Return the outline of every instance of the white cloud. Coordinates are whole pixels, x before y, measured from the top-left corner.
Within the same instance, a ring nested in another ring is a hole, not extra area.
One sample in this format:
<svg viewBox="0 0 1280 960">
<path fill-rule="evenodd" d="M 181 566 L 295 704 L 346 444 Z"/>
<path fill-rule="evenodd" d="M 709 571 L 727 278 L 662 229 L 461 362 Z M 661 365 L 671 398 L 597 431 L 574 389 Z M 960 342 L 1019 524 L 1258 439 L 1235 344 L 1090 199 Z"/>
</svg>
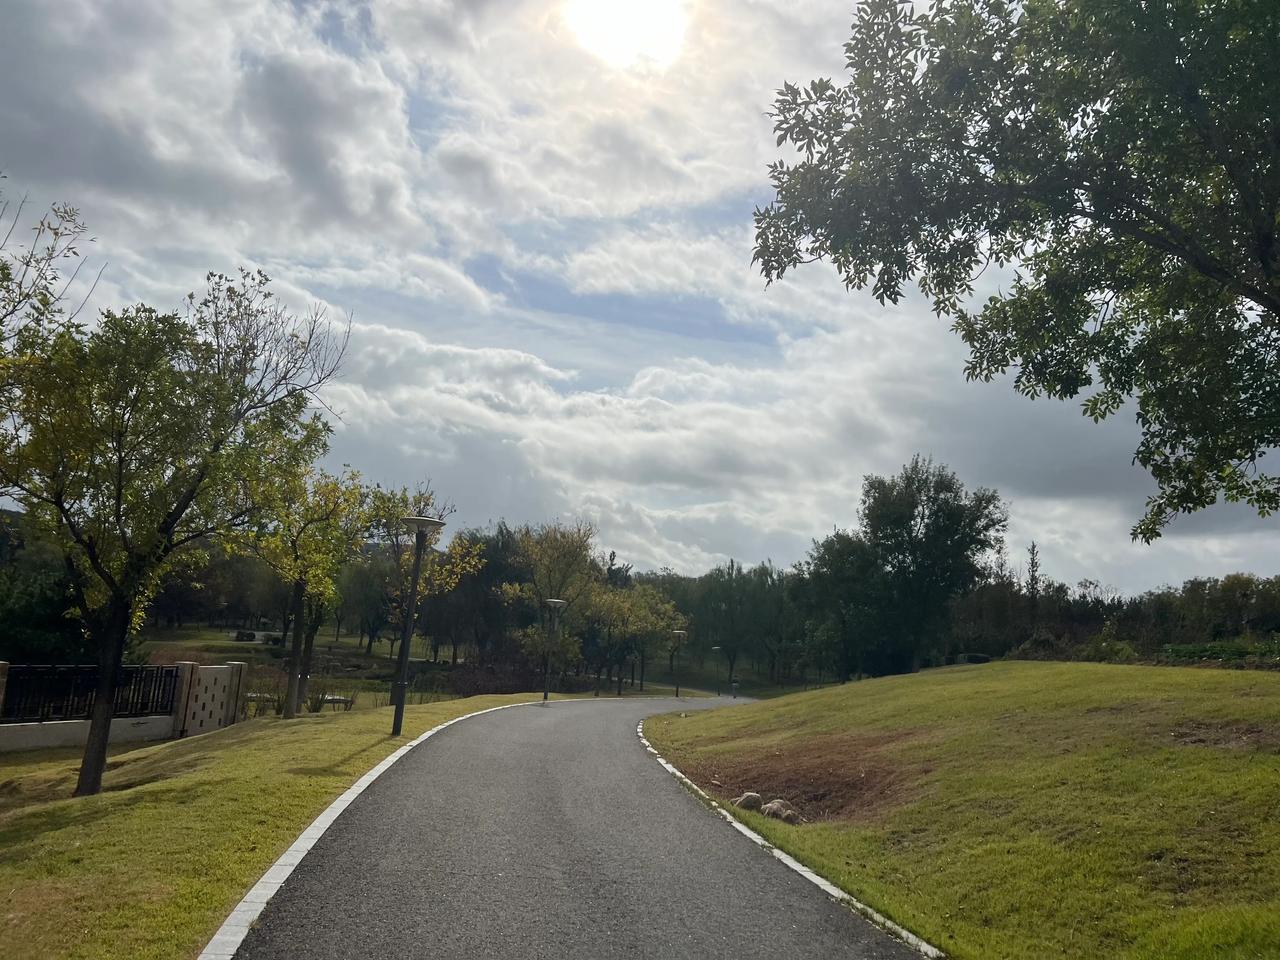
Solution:
<svg viewBox="0 0 1280 960">
<path fill-rule="evenodd" d="M 1033 491 L 1081 449 L 1037 450 L 1025 476 L 1009 460 L 978 463 L 986 452 L 975 438 L 995 428 L 1005 438 L 1070 436 L 1076 410 L 1024 403 L 998 425 L 980 420 L 984 404 L 998 389 L 965 386 L 954 368 L 951 415 L 934 423 L 901 403 L 903 392 L 894 388 L 908 370 L 919 373 L 922 384 L 948 379 L 941 366 L 921 365 L 910 337 L 895 358 L 861 352 L 862 329 L 820 334 L 792 345 L 775 364 L 751 367 L 695 359 L 644 368 L 622 390 L 575 390 L 573 375 L 520 352 L 435 346 L 404 331 L 362 330 L 351 366 L 353 380 L 377 377 L 377 387 L 362 387 L 352 429 L 372 435 L 396 435 L 418 452 L 424 468 L 458 457 L 457 437 L 464 435 L 503 447 L 505 469 L 540 488 L 539 502 L 598 520 L 606 545 L 643 566 L 669 565 L 690 570 L 733 556 L 789 562 L 800 557 L 810 538 L 854 523 L 862 475 L 892 472 L 918 449 L 957 467 L 968 483 L 998 485 L 1013 500 L 1012 560 L 1016 564 L 1027 541 L 1040 540 L 1048 573 L 1074 581 L 1084 576 L 1129 586 L 1251 565 L 1238 537 L 1171 538 L 1151 548 L 1130 544 L 1126 533 L 1142 501 L 1129 479 L 1110 468 L 1077 495 L 1038 496 Z M 462 510 L 471 518 L 506 515 L 501 502 L 479 503 Z M 887 322 L 913 326 L 906 316 Z M 954 429 L 970 417 L 972 430 Z M 1279 559 L 1273 546 L 1263 556 Z"/>
<path fill-rule="evenodd" d="M 348 365 L 329 398 L 344 413 L 332 454 L 389 483 L 432 476 L 468 522 L 588 513 L 626 561 L 696 570 L 723 558 L 797 560 L 811 537 L 854 522 L 862 474 L 891 472 L 918 450 L 952 465 L 968 483 L 996 486 L 1014 501 L 1013 541 L 1041 540 L 1048 574 L 1135 587 L 1242 567 L 1272 572 L 1280 561 L 1275 524 L 1221 510 L 1179 525 L 1155 548 L 1132 546 L 1127 535 L 1150 482 L 1128 462 L 1137 436 L 1128 421 L 1093 427 L 1070 405 L 1020 401 L 1006 384 L 965 384 L 962 347 L 918 297 L 890 309 L 845 290 L 827 267 L 806 267 L 766 291 L 751 264 L 751 204 L 768 196 L 765 166 L 777 154 L 765 112 L 779 83 L 838 72 L 850 11 L 829 1 L 689 0 L 684 47 L 668 69 L 615 70 L 579 45 L 552 0 L 375 0 L 366 6 L 319 2 L 71 0 L 58 5 L 22 0 L 7 7 L 1 37 L 0 168 L 38 200 L 69 199 L 81 205 L 96 237 L 93 266 L 107 262 L 96 305 L 141 299 L 171 307 L 209 271 L 263 264 L 284 298 L 300 307 L 317 300 L 356 319 Z"/>
</svg>

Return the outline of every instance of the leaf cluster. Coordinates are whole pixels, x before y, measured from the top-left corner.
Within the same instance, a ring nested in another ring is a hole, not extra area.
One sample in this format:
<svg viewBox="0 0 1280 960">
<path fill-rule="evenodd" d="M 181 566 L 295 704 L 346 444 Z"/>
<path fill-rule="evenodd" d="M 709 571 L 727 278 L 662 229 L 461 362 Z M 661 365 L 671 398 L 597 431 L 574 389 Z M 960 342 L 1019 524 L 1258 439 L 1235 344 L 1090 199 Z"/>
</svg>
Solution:
<svg viewBox="0 0 1280 960">
<path fill-rule="evenodd" d="M 868 0 L 859 5 L 846 53 L 848 80 L 782 86 L 773 111 L 778 142 L 796 147 L 800 159 L 771 166 L 775 200 L 756 212 L 756 260 L 770 282 L 811 259 L 828 259 L 850 287 L 869 287 L 880 302 L 898 302 L 908 283 L 916 283 L 971 348 L 966 374 L 986 381 L 1014 369 L 1016 389 L 1029 396 L 1079 397 L 1094 420 L 1118 413 L 1132 397 L 1142 437 L 1135 456 L 1159 485 L 1133 534 L 1152 540 L 1173 515 L 1226 499 L 1247 502 L 1264 515 L 1280 506 L 1280 478 L 1260 472 L 1259 461 L 1280 443 L 1280 117 L 1280 7 L 1269 0 L 1024 0 L 944 0 L 929 4 Z M 1010 288 L 972 307 L 976 278 L 991 264 L 1016 269 Z"/>
</svg>

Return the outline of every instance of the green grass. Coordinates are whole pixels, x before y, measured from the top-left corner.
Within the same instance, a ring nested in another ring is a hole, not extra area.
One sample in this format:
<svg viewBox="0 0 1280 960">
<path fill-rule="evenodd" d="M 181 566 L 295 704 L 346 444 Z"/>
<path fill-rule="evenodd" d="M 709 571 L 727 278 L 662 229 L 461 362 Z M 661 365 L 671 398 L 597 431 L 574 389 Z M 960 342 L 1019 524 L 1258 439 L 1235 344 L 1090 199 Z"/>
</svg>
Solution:
<svg viewBox="0 0 1280 960">
<path fill-rule="evenodd" d="M 646 687 L 651 682 L 674 687 L 675 680 L 679 680 L 682 691 L 687 687 L 713 694 L 718 690 L 725 696 L 731 695 L 726 664 L 722 661 L 707 660 L 703 665 L 679 663 L 673 676 L 664 659 L 649 665 L 646 676 Z M 820 686 L 815 682 L 803 684 L 794 681 L 782 686 L 770 681 L 766 676 L 757 674 L 740 661 L 735 675 L 739 683 L 738 692 L 740 696 L 762 699 L 777 697 L 801 690 Z"/>
<path fill-rule="evenodd" d="M 166 664 L 186 660 L 207 664 L 218 664 L 231 660 L 245 661 L 256 667 L 282 668 L 287 661 L 289 646 L 262 642 L 265 637 L 278 635 L 278 631 L 257 631 L 258 641 L 244 642 L 234 640 L 235 630 L 196 626 L 177 628 L 145 628 L 137 640 L 136 655 L 145 662 Z M 392 649 L 386 639 L 376 644 L 372 653 L 367 653 L 358 635 L 346 633 L 336 636 L 327 626 L 315 637 L 312 677 L 327 676 L 336 682 L 348 678 L 389 680 L 397 662 L 387 654 Z M 412 658 L 425 661 L 431 658 L 430 638 L 415 635 L 410 651 Z M 449 660 L 450 648 L 440 647 L 441 660 Z"/>
<path fill-rule="evenodd" d="M 1012 662 L 950 668 L 853 684 L 715 711 L 650 719 L 645 730 L 658 749 L 720 798 L 750 786 L 800 804 L 814 819 L 796 828 L 741 811 L 742 820 L 821 874 L 960 960 L 1042 957 L 1139 960 L 1253 960 L 1280 957 L 1280 676 L 1184 668 Z"/>
<path fill-rule="evenodd" d="M 354 781 L 402 743 L 444 720 L 489 707 L 535 699 L 531 694 L 470 698 L 407 708 L 404 739 L 389 738 L 390 710 L 315 715 L 288 722 L 272 719 L 253 720 L 198 737 L 112 753 L 102 795 L 71 800 L 79 751 L 63 750 L 0 755 L 0 954 L 8 960 L 113 960 L 177 960 L 194 957 L 247 890 L 317 814 Z"/>
<path fill-rule="evenodd" d="M 647 681 L 642 690 L 638 685 L 633 687 L 628 683 L 624 683 L 622 690 L 622 698 L 639 697 L 675 697 L 676 691 L 674 687 Z M 705 691 L 681 686 L 680 691 L 680 698 L 704 698 L 714 695 Z M 615 699 L 617 695 L 617 683 L 608 684 L 602 683 L 598 693 L 599 698 Z M 581 697 L 591 697 L 596 695 L 593 688 L 575 695 Z"/>
</svg>

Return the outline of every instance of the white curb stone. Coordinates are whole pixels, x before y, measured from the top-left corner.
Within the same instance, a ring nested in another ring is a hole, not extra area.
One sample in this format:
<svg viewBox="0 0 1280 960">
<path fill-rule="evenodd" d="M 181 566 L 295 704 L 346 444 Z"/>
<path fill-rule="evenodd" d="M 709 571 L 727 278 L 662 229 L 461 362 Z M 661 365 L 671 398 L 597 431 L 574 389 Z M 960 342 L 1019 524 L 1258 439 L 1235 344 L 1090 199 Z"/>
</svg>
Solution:
<svg viewBox="0 0 1280 960">
<path fill-rule="evenodd" d="M 775 847 L 762 836 L 742 823 L 677 768 L 660 755 L 644 735 L 644 720 L 637 725 L 637 735 L 648 752 L 654 756 L 658 763 L 704 802 L 707 806 L 730 824 L 735 830 L 767 851 L 783 864 L 816 886 L 832 899 L 845 905 L 932 960 L 945 960 L 946 954 L 823 878 L 786 853 Z"/>
<path fill-rule="evenodd" d="M 469 718 L 500 710 L 543 702 L 537 700 L 503 705 L 470 713 L 439 724 L 398 749 L 357 780 L 355 784 L 329 805 L 299 836 L 295 841 L 275 862 L 233 910 L 199 955 L 198 960 L 232 960 L 250 928 L 268 902 L 302 859 L 338 816 L 369 786 L 407 752 L 450 725 Z"/>
</svg>

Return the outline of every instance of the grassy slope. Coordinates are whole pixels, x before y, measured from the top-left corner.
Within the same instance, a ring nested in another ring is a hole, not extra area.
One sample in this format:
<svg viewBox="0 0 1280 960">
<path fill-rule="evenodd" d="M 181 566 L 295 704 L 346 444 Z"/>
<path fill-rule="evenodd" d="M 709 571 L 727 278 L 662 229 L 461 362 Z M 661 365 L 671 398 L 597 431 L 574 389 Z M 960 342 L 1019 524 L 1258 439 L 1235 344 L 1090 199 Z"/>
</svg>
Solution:
<svg viewBox="0 0 1280 960">
<path fill-rule="evenodd" d="M 1280 957 L 1280 678 L 1272 674 L 1169 668 L 1011 662 L 875 680 L 724 710 L 649 720 L 645 730 L 656 746 L 706 788 L 712 776 L 724 783 L 720 796 L 749 786 L 787 788 L 814 813 L 848 801 L 841 814 L 794 828 L 744 812 L 743 820 L 834 882 L 959 958 L 1063 957 L 1186 960 Z"/>
<path fill-rule="evenodd" d="M 389 738 L 390 710 L 343 714 L 323 714 L 292 721 L 254 720 L 205 735 L 115 754 L 109 763 L 103 795 L 69 800 L 78 760 L 75 750 L 0 755 L 0 953 L 8 960 L 63 958 L 175 960 L 194 956 L 245 892 L 306 825 L 359 776 L 405 741 Z M 533 699 L 531 694 L 472 698 L 407 708 L 405 734 L 412 737 L 445 720 L 483 708 Z"/>
<path fill-rule="evenodd" d="M 682 690 L 687 687 L 713 693 L 719 689 L 723 695 L 729 696 L 731 691 L 727 681 L 727 669 L 723 663 L 709 660 L 700 666 L 693 663 L 679 663 L 674 676 L 669 670 L 665 658 L 660 657 L 649 665 L 646 675 L 646 685 L 653 683 L 671 686 L 679 679 Z M 738 695 L 762 699 L 776 697 L 801 690 L 821 686 L 815 682 L 803 685 L 796 683 L 785 686 L 770 682 L 766 676 L 761 676 L 740 664 L 736 675 L 739 682 Z"/>
</svg>

